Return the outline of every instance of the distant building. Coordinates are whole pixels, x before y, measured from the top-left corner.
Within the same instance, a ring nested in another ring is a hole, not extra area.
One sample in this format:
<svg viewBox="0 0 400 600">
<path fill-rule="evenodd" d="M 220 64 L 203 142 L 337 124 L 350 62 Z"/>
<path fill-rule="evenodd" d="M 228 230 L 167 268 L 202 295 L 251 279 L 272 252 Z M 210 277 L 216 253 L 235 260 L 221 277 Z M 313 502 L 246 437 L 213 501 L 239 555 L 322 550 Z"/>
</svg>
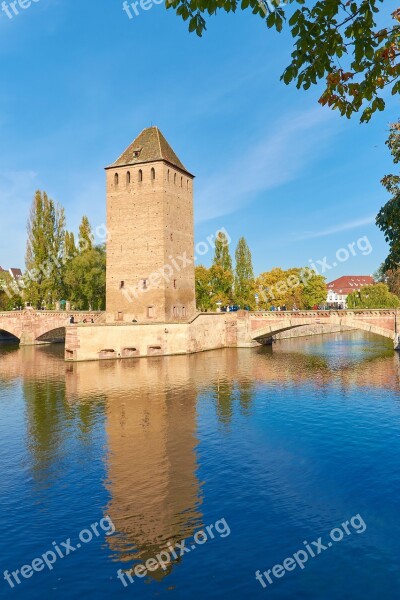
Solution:
<svg viewBox="0 0 400 600">
<path fill-rule="evenodd" d="M 327 284 L 327 305 L 334 307 L 340 307 L 347 308 L 347 296 L 353 292 L 360 290 L 364 285 L 373 285 L 375 282 L 372 276 L 343 276 Z"/>
<path fill-rule="evenodd" d="M 16 281 L 20 280 L 23 276 L 21 269 L 15 268 L 11 268 L 10 267 L 9 272 L 12 278 Z"/>
</svg>

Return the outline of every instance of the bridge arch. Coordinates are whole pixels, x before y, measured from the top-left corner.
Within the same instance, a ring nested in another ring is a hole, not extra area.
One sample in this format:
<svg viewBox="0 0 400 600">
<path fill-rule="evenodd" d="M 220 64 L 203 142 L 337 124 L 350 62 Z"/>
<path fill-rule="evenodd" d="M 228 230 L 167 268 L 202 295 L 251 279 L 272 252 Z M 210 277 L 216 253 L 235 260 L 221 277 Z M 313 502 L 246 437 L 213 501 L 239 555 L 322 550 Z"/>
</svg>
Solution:
<svg viewBox="0 0 400 600">
<path fill-rule="evenodd" d="M 45 342 L 54 343 L 61 342 L 65 341 L 66 329 L 65 325 L 60 327 L 51 327 L 50 329 L 46 328 L 47 330 L 42 333 L 36 335 L 35 342 Z"/>
<path fill-rule="evenodd" d="M 377 325 L 347 317 L 344 317 L 336 322 L 329 319 L 296 319 L 295 323 L 290 319 L 282 319 L 279 323 L 268 325 L 252 331 L 251 336 L 253 340 L 262 343 L 262 339 L 268 339 L 282 332 L 306 326 L 321 325 L 336 325 L 355 329 L 382 336 L 392 340 L 396 340 L 396 336 L 395 332 L 388 329 L 377 326 Z"/>
<path fill-rule="evenodd" d="M 0 342 L 4 341 L 8 341 L 6 336 L 11 336 L 13 337 L 9 339 L 15 338 L 15 341 L 18 343 L 21 338 L 21 332 L 16 330 L 11 327 L 7 329 L 2 326 L 0 328 Z M 2 339 L 4 336 L 4 340 Z"/>
</svg>

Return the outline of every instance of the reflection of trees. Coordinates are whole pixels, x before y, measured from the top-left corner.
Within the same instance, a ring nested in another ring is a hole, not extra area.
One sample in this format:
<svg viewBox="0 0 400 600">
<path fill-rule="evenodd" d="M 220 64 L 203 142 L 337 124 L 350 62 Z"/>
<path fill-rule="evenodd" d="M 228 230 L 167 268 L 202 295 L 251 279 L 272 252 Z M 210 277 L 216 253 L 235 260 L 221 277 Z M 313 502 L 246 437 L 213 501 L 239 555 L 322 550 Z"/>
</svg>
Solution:
<svg viewBox="0 0 400 600">
<path fill-rule="evenodd" d="M 250 412 L 252 402 L 255 391 L 255 386 L 253 381 L 244 379 L 243 381 L 239 379 L 238 383 L 239 393 L 239 401 L 241 409 L 243 414 L 248 415 Z"/>
<path fill-rule="evenodd" d="M 252 403 L 254 391 L 254 383 L 248 379 L 243 379 L 239 377 L 236 381 L 224 379 L 213 384 L 213 396 L 215 399 L 215 403 L 217 416 L 220 422 L 227 425 L 231 422 L 237 409 L 235 405 L 237 401 L 243 415 L 249 415 Z"/>
<path fill-rule="evenodd" d="M 93 404 L 85 403 L 70 405 L 66 398 L 65 379 L 42 379 L 34 381 L 25 381 L 23 387 L 26 411 L 28 448 L 32 456 L 32 466 L 34 477 L 38 480 L 45 480 L 53 466 L 58 469 L 60 463 L 70 452 L 69 444 L 71 437 L 76 437 L 79 431 L 79 442 L 90 446 L 94 426 L 100 413 L 104 411 L 98 402 Z"/>
<path fill-rule="evenodd" d="M 230 423 L 232 419 L 233 413 L 234 387 L 234 382 L 225 380 L 223 380 L 218 383 L 214 384 L 214 395 L 216 399 L 216 405 L 217 415 L 220 422 L 226 425 Z"/>
<path fill-rule="evenodd" d="M 1 385 L 12 385 L 14 381 L 22 379 L 22 389 L 25 403 L 26 437 L 28 450 L 31 455 L 31 467 L 35 481 L 45 481 L 49 476 L 53 468 L 57 476 L 61 477 L 62 473 L 59 467 L 60 462 L 70 451 L 68 444 L 72 437 L 79 436 L 80 443 L 90 444 L 95 423 L 102 408 L 100 402 L 70 404 L 67 397 L 66 384 L 66 366 L 63 360 L 63 348 L 51 346 L 18 348 L 2 346 L 0 352 L 0 377 Z"/>
</svg>

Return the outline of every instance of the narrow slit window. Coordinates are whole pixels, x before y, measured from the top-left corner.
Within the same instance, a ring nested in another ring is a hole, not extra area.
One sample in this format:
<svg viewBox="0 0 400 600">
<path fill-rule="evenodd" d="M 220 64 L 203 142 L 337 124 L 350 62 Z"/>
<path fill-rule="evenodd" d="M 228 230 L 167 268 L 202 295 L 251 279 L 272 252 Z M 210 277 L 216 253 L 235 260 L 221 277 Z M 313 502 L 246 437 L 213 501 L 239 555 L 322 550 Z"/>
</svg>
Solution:
<svg viewBox="0 0 400 600">
<path fill-rule="evenodd" d="M 115 173 L 114 178 L 114 183 L 116 189 L 118 186 L 119 178 L 118 173 Z"/>
<path fill-rule="evenodd" d="M 155 179 L 155 169 L 153 168 L 151 168 L 151 180 L 154 181 Z"/>
<path fill-rule="evenodd" d="M 142 182 L 143 180 L 143 173 L 141 169 L 140 169 L 138 173 L 138 178 L 139 182 Z"/>
</svg>

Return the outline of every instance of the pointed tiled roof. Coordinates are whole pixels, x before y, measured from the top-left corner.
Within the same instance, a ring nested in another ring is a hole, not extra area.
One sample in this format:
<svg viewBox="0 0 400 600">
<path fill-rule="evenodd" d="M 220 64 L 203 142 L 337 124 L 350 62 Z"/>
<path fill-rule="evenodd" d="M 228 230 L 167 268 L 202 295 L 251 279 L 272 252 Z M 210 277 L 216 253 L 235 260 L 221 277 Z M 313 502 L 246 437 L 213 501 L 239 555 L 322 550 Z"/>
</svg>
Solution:
<svg viewBox="0 0 400 600">
<path fill-rule="evenodd" d="M 179 159 L 163 135 L 157 127 L 153 126 L 143 130 L 133 142 L 109 168 L 132 165 L 163 160 L 180 169 L 190 174 Z"/>
</svg>

